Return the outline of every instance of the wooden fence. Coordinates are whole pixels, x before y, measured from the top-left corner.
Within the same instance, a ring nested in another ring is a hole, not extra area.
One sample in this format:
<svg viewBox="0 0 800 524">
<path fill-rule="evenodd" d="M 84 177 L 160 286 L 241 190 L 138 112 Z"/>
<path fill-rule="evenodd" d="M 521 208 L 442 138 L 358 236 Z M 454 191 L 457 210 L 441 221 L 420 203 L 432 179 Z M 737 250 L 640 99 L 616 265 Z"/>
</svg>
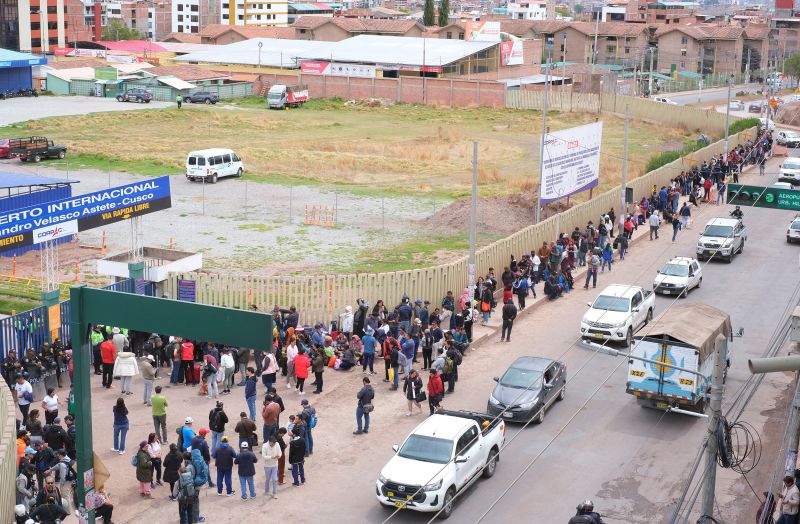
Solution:
<svg viewBox="0 0 800 524">
<path fill-rule="evenodd" d="M 427 299 L 437 306 L 448 290 L 459 296 L 468 283 L 468 264 L 466 256 L 447 264 L 398 272 L 349 274 L 315 274 L 307 276 L 284 276 L 262 277 L 198 272 L 170 274 L 167 284 L 170 296 L 178 297 L 178 279 L 195 281 L 196 302 L 231 307 L 243 308 L 256 303 L 260 309 L 270 309 L 276 304 L 284 308 L 294 305 L 300 311 L 302 324 L 335 320 L 347 305 L 355 305 L 357 298 L 365 298 L 371 306 L 380 298 L 390 307 L 398 303 L 405 293 L 412 299 Z M 617 187 L 545 220 L 536 225 L 532 225 L 478 250 L 477 254 L 476 275 L 485 275 L 491 266 L 499 276 L 513 254 L 518 257 L 557 237 L 559 231 L 564 232 L 583 226 L 613 208 L 619 212 L 621 188 Z M 724 143 L 720 141 L 627 183 L 633 189 L 635 201 L 649 195 L 653 185 L 665 185 L 681 171 L 721 153 Z M 755 131 L 749 130 L 730 137 L 731 144 L 742 142 L 753 136 Z"/>
</svg>

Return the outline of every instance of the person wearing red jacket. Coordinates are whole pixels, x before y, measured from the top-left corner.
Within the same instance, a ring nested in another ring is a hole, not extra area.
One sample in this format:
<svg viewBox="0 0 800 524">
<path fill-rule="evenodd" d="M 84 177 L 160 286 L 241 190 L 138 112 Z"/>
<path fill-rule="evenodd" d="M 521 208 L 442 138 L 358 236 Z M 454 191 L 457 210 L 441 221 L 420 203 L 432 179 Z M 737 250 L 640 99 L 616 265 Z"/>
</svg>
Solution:
<svg viewBox="0 0 800 524">
<path fill-rule="evenodd" d="M 99 345 L 99 346 L 102 363 L 102 386 L 110 390 L 113 380 L 113 370 L 116 357 L 116 347 L 111 340 L 106 340 Z"/>
<path fill-rule="evenodd" d="M 180 345 L 181 365 L 181 371 L 179 375 L 184 374 L 184 382 L 186 386 L 195 385 L 200 381 L 194 377 L 194 344 L 187 340 Z"/>
<path fill-rule="evenodd" d="M 430 377 L 427 386 L 430 414 L 434 414 L 435 409 L 440 408 L 439 404 L 444 392 L 443 384 L 440 376 L 436 370 L 432 368 L 430 371 Z"/>
<path fill-rule="evenodd" d="M 294 359 L 294 364 L 296 380 L 297 384 L 296 388 L 300 395 L 304 395 L 304 391 L 303 391 L 305 379 L 307 379 L 309 375 L 309 369 L 311 366 L 311 362 L 304 348 L 300 347 L 297 354 Z"/>
</svg>

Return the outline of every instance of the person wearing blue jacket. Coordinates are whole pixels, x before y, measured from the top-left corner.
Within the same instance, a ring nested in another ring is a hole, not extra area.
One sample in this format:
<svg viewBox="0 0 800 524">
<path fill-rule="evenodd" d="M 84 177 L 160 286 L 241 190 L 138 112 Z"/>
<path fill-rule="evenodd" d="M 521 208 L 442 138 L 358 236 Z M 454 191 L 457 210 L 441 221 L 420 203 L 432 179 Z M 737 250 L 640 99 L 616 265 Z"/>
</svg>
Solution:
<svg viewBox="0 0 800 524">
<path fill-rule="evenodd" d="M 606 243 L 604 249 L 602 253 L 602 261 L 601 272 L 605 272 L 604 271 L 607 265 L 610 272 L 612 268 L 613 258 L 613 249 L 610 243 Z"/>
<path fill-rule="evenodd" d="M 196 435 L 193 429 L 192 430 L 193 418 L 191 417 L 186 417 L 184 425 L 182 429 L 182 436 L 181 451 L 187 451 L 192 444 L 192 440 Z"/>
<path fill-rule="evenodd" d="M 247 500 L 247 489 L 249 485 L 250 497 L 251 499 L 256 497 L 254 484 L 255 464 L 258 460 L 256 455 L 250 450 L 248 442 L 243 442 L 239 453 L 234 460 L 234 464 L 238 464 L 238 474 L 242 491 L 241 500 Z"/>
<path fill-rule="evenodd" d="M 237 458 L 237 454 L 231 445 L 229 445 L 227 436 L 223 436 L 216 450 L 215 465 L 217 472 L 217 489 L 218 495 L 222 495 L 223 483 L 224 482 L 227 496 L 231 496 L 236 493 L 232 488 L 232 471 L 235 459 Z"/>
<path fill-rule="evenodd" d="M 194 449 L 191 453 L 191 464 L 193 471 L 194 484 L 197 490 L 206 483 L 209 477 L 209 471 L 208 466 L 202 456 L 200 450 Z M 192 509 L 194 522 L 205 522 L 205 517 L 200 515 L 200 497 L 196 497 Z"/>
</svg>

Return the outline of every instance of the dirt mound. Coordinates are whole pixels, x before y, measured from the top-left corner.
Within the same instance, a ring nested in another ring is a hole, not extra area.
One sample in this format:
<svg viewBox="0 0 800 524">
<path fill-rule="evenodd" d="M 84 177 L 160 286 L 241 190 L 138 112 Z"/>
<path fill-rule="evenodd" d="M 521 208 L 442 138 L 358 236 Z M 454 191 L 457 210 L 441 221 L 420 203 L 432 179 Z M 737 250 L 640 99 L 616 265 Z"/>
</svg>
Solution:
<svg viewBox="0 0 800 524">
<path fill-rule="evenodd" d="M 800 103 L 786 103 L 779 107 L 777 114 L 774 120 L 777 123 L 791 125 L 800 125 Z"/>
<path fill-rule="evenodd" d="M 516 232 L 534 223 L 536 199 L 533 193 L 527 192 L 501 196 L 484 197 L 478 198 L 477 215 L 478 231 L 482 233 L 508 235 Z M 470 214 L 470 198 L 463 198 L 452 203 L 423 220 L 419 221 L 420 225 L 425 228 L 443 235 L 455 235 L 468 233 Z M 551 210 L 549 205 L 544 211 L 542 219 L 556 211 L 554 206 Z M 560 206 L 564 207 L 563 202 L 559 202 Z"/>
</svg>

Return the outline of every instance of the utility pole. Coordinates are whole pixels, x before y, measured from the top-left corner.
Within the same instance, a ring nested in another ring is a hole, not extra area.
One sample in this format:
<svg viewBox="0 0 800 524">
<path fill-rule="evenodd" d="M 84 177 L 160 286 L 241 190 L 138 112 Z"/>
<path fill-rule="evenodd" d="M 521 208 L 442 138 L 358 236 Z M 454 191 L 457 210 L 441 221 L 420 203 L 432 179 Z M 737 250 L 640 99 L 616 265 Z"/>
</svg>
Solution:
<svg viewBox="0 0 800 524">
<path fill-rule="evenodd" d="M 705 481 L 703 489 L 702 510 L 700 522 L 711 522 L 708 518 L 713 516 L 715 493 L 715 485 L 718 451 L 716 433 L 721 420 L 721 410 L 724 387 L 723 381 L 726 364 L 726 359 L 724 353 L 726 345 L 726 338 L 720 333 L 715 340 L 715 358 L 709 397 L 710 414 L 707 439 Z"/>
<path fill-rule="evenodd" d="M 539 193 L 537 196 L 537 201 L 535 215 L 535 223 L 539 223 L 541 216 L 541 185 L 544 181 L 544 157 L 546 136 L 547 122 L 548 87 L 548 85 L 550 67 L 549 66 L 545 72 L 545 83 L 543 101 L 541 136 L 539 165 L 540 177 Z M 548 63 L 550 64 L 552 60 L 552 51 L 548 50 Z"/>
<path fill-rule="evenodd" d="M 597 48 L 598 42 L 599 24 L 600 18 L 602 15 L 603 5 L 601 2 L 600 10 L 596 16 L 596 24 L 594 37 L 593 50 L 593 55 L 592 64 L 595 65 L 597 61 L 598 50 Z"/>
<path fill-rule="evenodd" d="M 648 97 L 652 96 L 653 73 L 654 61 L 654 48 L 649 46 L 648 50 L 650 54 L 650 66 L 649 70 L 650 70 L 648 85 Z"/>
<path fill-rule="evenodd" d="M 468 265 L 468 288 L 470 293 L 473 293 L 473 289 L 475 285 L 476 277 L 476 265 L 477 233 L 476 229 L 477 225 L 477 191 L 478 169 L 478 143 L 476 140 L 473 144 L 473 161 L 472 182 L 471 195 L 470 218 L 470 247 Z"/>
<path fill-rule="evenodd" d="M 698 95 L 698 103 L 701 103 L 702 99 L 703 80 L 702 75 L 698 83 L 699 90 Z"/>
<path fill-rule="evenodd" d="M 729 150 L 729 125 L 730 113 L 731 91 L 731 80 L 730 75 L 727 79 L 727 95 L 726 114 L 724 136 L 724 155 L 727 157 Z"/>
<path fill-rule="evenodd" d="M 752 49 L 748 48 L 747 53 L 747 58 L 745 70 L 745 74 L 744 83 L 746 84 L 750 83 L 750 68 L 751 50 Z"/>
<path fill-rule="evenodd" d="M 624 142 L 622 170 L 621 193 L 621 203 L 619 217 L 619 234 L 620 236 L 624 234 L 624 222 L 627 211 L 626 202 L 627 177 L 628 165 L 628 141 L 629 119 L 629 105 L 626 103 L 625 108 L 624 135 Z"/>
</svg>

